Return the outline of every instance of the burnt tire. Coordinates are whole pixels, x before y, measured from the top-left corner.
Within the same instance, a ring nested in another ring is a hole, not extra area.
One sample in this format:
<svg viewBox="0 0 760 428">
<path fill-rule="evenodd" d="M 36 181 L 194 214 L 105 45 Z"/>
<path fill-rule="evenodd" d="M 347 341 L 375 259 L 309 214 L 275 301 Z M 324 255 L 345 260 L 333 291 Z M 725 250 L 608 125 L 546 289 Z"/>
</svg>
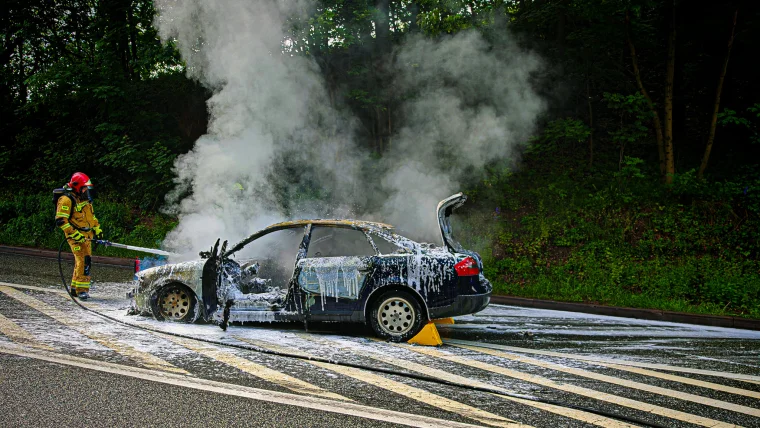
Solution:
<svg viewBox="0 0 760 428">
<path fill-rule="evenodd" d="M 151 297 L 151 307 L 153 315 L 157 320 L 190 323 L 194 322 L 196 318 L 196 298 L 193 292 L 189 288 L 182 284 L 176 283 L 172 283 L 158 289 Z"/>
<path fill-rule="evenodd" d="M 417 335 L 424 325 L 422 309 L 417 299 L 410 293 L 400 290 L 392 290 L 384 293 L 375 300 L 369 314 L 369 323 L 377 336 L 392 342 L 405 342 Z"/>
</svg>

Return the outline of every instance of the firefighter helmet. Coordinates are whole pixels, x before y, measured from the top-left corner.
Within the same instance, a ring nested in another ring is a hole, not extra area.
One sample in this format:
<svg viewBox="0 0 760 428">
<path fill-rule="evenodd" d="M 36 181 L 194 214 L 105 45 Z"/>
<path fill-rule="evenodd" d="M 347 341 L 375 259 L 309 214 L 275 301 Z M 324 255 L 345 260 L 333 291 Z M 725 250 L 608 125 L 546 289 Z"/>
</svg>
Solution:
<svg viewBox="0 0 760 428">
<path fill-rule="evenodd" d="M 85 174 L 81 172 L 75 172 L 72 176 L 68 184 L 68 186 L 76 192 L 81 193 L 84 187 L 86 190 L 92 187 L 91 179 Z"/>
</svg>

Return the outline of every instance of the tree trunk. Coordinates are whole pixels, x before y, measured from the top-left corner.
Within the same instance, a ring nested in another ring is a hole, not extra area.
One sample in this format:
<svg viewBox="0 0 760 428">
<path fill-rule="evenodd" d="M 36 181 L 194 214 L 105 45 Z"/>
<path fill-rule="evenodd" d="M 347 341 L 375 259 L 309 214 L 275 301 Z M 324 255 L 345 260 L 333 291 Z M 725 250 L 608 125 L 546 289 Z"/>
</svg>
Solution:
<svg viewBox="0 0 760 428">
<path fill-rule="evenodd" d="M 409 34 L 413 34 L 419 31 L 419 27 L 417 23 L 417 17 L 420 11 L 420 5 L 416 2 L 412 2 L 410 6 L 411 18 L 409 29 Z"/>
<path fill-rule="evenodd" d="M 386 149 L 389 150 L 391 149 L 392 130 L 392 126 L 391 107 L 389 103 L 387 111 L 388 121 L 388 138 L 387 145 Z"/>
<path fill-rule="evenodd" d="M 666 172 L 666 166 L 664 144 L 662 126 L 659 115 L 651 98 L 643 85 L 637 59 L 636 51 L 630 35 L 630 12 L 626 10 L 625 21 L 625 29 L 626 39 L 630 52 L 633 70 L 636 82 L 640 92 L 645 99 L 652 115 L 658 149 L 660 169 L 660 172 L 664 179 Z"/>
<path fill-rule="evenodd" d="M 565 49 L 566 27 L 567 14 L 564 5 L 561 0 L 558 5 L 558 11 L 559 15 L 557 21 L 556 39 L 556 43 L 559 48 L 559 52 L 560 58 L 564 57 Z"/>
<path fill-rule="evenodd" d="M 26 64 L 24 60 L 24 49 L 23 51 L 24 43 L 22 42 L 18 44 L 19 52 L 19 97 L 22 104 L 27 104 L 28 93 L 27 86 L 25 82 L 26 78 L 25 70 Z"/>
<path fill-rule="evenodd" d="M 389 51 L 390 44 L 389 43 L 390 28 L 389 11 L 389 0 L 375 0 L 375 6 L 377 10 L 375 22 L 376 42 L 377 50 L 381 55 Z"/>
<path fill-rule="evenodd" d="M 675 45 L 676 33 L 675 10 L 675 0 L 674 1 L 671 12 L 671 26 L 668 38 L 666 75 L 666 81 L 664 105 L 665 115 L 665 145 L 664 149 L 665 153 L 665 183 L 671 185 L 674 171 L 673 126 L 673 101 L 674 83 L 675 61 Z"/>
<path fill-rule="evenodd" d="M 588 168 L 591 169 L 593 165 L 594 151 L 593 136 L 594 132 L 593 123 L 593 112 L 590 93 L 590 76 L 587 76 L 586 85 L 586 93 L 588 109 L 589 121 L 589 129 L 590 131 L 588 144 L 589 150 L 589 155 Z"/>
<path fill-rule="evenodd" d="M 738 12 L 738 8 L 734 10 L 733 21 L 729 38 L 725 57 L 718 81 L 713 109 L 707 142 L 701 164 L 698 173 L 698 178 L 702 179 L 709 160 L 710 155 L 714 140 L 717 121 L 717 117 L 719 110 L 723 84 L 727 69 L 734 39 Z"/>
<path fill-rule="evenodd" d="M 131 5 L 127 9 L 127 16 L 129 27 L 129 38 L 130 38 L 132 67 L 134 69 L 138 58 L 137 51 L 136 37 L 137 31 Z"/>
</svg>

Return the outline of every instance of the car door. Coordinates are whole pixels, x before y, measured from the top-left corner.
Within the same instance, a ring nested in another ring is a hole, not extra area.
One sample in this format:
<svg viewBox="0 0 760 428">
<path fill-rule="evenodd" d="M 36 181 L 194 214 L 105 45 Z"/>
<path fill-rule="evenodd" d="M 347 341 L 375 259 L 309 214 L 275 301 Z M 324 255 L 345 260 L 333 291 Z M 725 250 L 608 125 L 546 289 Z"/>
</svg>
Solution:
<svg viewBox="0 0 760 428">
<path fill-rule="evenodd" d="M 360 306 L 359 302 L 365 285 L 374 265 L 376 251 L 363 231 L 354 229 L 320 226 L 313 226 L 306 256 L 297 262 L 297 285 L 306 295 L 306 303 L 310 316 L 321 315 L 349 316 Z"/>
</svg>

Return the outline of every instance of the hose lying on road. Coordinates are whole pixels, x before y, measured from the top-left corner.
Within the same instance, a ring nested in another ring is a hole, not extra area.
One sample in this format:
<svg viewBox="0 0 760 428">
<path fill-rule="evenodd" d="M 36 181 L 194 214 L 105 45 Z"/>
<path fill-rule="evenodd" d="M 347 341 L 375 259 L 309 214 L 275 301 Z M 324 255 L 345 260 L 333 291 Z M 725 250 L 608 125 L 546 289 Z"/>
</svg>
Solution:
<svg viewBox="0 0 760 428">
<path fill-rule="evenodd" d="M 397 376 L 470 390 L 494 394 L 507 397 L 520 399 L 573 409 L 645 426 L 660 428 L 666 428 L 665 425 L 646 421 L 614 412 L 593 408 L 575 405 L 559 401 L 521 394 L 507 392 L 497 388 L 491 388 L 465 384 L 425 375 L 418 374 L 330 359 L 304 355 L 275 351 L 250 345 L 245 345 L 206 339 L 202 339 L 187 335 L 159 330 L 130 323 L 96 311 L 83 305 L 70 294 L 70 290 L 63 273 L 62 252 L 66 239 L 64 239 L 59 246 L 58 257 L 59 271 L 63 287 L 72 301 L 84 310 L 108 320 L 125 326 L 159 334 L 163 334 L 185 339 L 193 340 L 215 345 L 233 348 L 275 356 L 331 364 Z"/>
</svg>

